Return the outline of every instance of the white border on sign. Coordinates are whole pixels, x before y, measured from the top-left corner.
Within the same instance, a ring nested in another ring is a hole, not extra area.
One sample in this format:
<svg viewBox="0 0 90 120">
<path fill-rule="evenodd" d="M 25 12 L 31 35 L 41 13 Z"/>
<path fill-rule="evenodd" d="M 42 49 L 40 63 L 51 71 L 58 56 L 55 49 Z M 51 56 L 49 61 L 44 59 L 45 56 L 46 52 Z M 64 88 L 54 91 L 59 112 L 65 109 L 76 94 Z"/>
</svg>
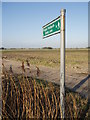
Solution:
<svg viewBox="0 0 90 120">
<path fill-rule="evenodd" d="M 43 26 L 43 28 L 44 28 L 53 23 L 60 19 L 60 16 L 58 17 L 52 21 Z"/>
</svg>

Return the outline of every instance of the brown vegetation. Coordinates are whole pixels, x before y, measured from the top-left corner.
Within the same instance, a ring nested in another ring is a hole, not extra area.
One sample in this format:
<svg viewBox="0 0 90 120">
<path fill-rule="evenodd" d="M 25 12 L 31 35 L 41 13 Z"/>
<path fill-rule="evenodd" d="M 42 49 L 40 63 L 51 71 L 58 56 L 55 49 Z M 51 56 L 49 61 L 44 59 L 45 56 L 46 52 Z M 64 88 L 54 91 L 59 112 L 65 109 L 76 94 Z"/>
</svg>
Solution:
<svg viewBox="0 0 90 120">
<path fill-rule="evenodd" d="M 25 74 L 20 75 L 10 74 L 10 73 L 5 71 L 2 78 L 2 118 L 13 119 L 17 118 L 21 119 L 38 118 L 48 119 L 49 118 L 56 118 L 54 119 L 60 118 L 62 117 L 62 113 L 60 103 L 60 88 L 59 88 L 60 86 L 53 83 L 38 79 L 29 77 L 24 75 Z M 71 118 L 71 119 L 83 117 L 81 115 L 85 109 L 86 104 L 87 106 L 87 101 L 86 99 L 82 99 L 77 93 L 73 93 L 69 91 L 66 88 L 66 99 L 65 97 L 66 105 L 66 118 Z"/>
</svg>

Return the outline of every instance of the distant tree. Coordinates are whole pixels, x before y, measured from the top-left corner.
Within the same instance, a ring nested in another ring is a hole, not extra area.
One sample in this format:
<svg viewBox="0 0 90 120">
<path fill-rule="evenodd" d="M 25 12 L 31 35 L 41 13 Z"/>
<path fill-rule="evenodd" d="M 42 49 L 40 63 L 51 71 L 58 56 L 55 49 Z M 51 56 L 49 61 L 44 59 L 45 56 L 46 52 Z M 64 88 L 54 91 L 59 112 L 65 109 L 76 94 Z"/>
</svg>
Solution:
<svg viewBox="0 0 90 120">
<path fill-rule="evenodd" d="M 90 47 L 85 47 L 88 48 L 90 49 Z"/>
<path fill-rule="evenodd" d="M 43 47 L 43 49 L 54 49 L 51 47 Z"/>
<path fill-rule="evenodd" d="M 54 49 L 52 47 L 48 47 L 48 49 Z"/>
<path fill-rule="evenodd" d="M 2 47 L 0 49 L 4 50 L 6 48 Z"/>
</svg>

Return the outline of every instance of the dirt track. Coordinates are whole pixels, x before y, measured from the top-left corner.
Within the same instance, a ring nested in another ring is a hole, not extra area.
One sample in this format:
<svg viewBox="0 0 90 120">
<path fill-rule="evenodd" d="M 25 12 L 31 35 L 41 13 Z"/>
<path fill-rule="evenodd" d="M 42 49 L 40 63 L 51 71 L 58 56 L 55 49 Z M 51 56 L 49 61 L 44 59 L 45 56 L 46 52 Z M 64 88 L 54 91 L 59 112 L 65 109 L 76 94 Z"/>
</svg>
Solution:
<svg viewBox="0 0 90 120">
<path fill-rule="evenodd" d="M 80 72 L 67 72 L 66 70 L 66 78 L 65 82 L 66 86 L 67 87 L 73 90 L 74 91 L 75 91 L 86 97 L 88 97 L 88 83 L 89 77 L 87 73 L 83 72 L 79 73 Z M 60 84 L 60 69 L 56 69 L 48 67 L 42 66 L 38 66 L 40 70 L 40 76 L 38 78 L 53 82 L 58 83 L 56 84 Z M 19 62 L 11 60 L 4 59 L 3 62 L 5 66 L 5 69 L 8 70 L 10 69 L 10 65 L 12 65 L 13 72 L 17 74 L 22 74 L 21 62 Z M 36 71 L 37 73 L 36 66 L 32 65 L 31 66 L 31 73 L 29 73 L 29 70 L 27 65 L 25 65 L 25 70 L 26 70 L 25 74 L 29 75 L 27 76 L 32 76 L 37 77 Z M 70 71 L 72 71 L 71 69 Z"/>
</svg>

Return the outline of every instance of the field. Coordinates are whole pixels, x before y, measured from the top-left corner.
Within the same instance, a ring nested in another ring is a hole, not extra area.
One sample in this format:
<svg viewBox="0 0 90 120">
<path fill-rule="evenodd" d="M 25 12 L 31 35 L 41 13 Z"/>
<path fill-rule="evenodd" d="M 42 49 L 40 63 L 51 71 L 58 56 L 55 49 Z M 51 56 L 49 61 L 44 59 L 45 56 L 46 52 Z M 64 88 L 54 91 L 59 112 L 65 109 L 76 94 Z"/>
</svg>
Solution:
<svg viewBox="0 0 90 120">
<path fill-rule="evenodd" d="M 17 74 L 7 70 L 5 65 L 7 61 L 2 60 L 4 64 L 2 67 L 2 118 L 14 119 L 17 118 L 21 119 L 38 118 L 48 119 L 49 118 L 60 118 L 62 117 L 62 113 L 60 103 L 60 86 L 57 84 L 50 81 L 48 81 L 44 79 L 39 79 L 38 75 L 33 77 L 26 73 L 22 67 L 23 71 L 21 75 L 18 71 L 18 74 Z M 50 67 L 51 70 L 55 69 L 59 69 L 60 65 L 60 53 L 59 49 L 48 50 L 36 49 L 21 50 L 17 49 L 18 50 L 4 50 L 2 55 L 7 57 L 6 59 L 10 61 L 15 61 L 20 62 L 24 61 L 25 63 L 28 58 L 30 65 L 34 65 L 39 67 L 42 66 Z M 66 87 L 65 108 L 66 118 L 72 118 L 70 119 L 81 118 L 86 119 L 88 118 L 88 114 L 89 108 L 88 99 L 81 96 L 77 93 L 72 91 Z M 84 75 L 84 76 L 88 75 L 88 50 L 86 49 L 67 49 L 66 52 L 66 73 L 70 75 L 70 74 L 75 75 L 73 74 L 79 73 L 81 77 L 82 76 Z M 17 65 L 15 64 L 16 65 L 12 67 L 14 67 Z"/>
<path fill-rule="evenodd" d="M 42 65 L 53 67 L 58 67 L 59 69 L 60 65 L 60 49 L 55 49 L 51 50 L 45 49 L 47 50 L 39 49 L 33 49 L 23 50 L 15 49 L 17 50 L 11 49 L 13 50 L 9 50 L 3 51 L 3 56 L 7 56 L 9 60 L 10 59 L 21 61 L 23 60 L 24 62 L 27 58 L 29 59 L 31 64 Z M 88 60 L 88 49 L 67 49 L 66 52 L 66 66 L 70 66 L 70 64 L 73 68 L 74 65 L 78 65 L 82 64 L 82 67 L 84 64 L 87 68 Z"/>
</svg>

